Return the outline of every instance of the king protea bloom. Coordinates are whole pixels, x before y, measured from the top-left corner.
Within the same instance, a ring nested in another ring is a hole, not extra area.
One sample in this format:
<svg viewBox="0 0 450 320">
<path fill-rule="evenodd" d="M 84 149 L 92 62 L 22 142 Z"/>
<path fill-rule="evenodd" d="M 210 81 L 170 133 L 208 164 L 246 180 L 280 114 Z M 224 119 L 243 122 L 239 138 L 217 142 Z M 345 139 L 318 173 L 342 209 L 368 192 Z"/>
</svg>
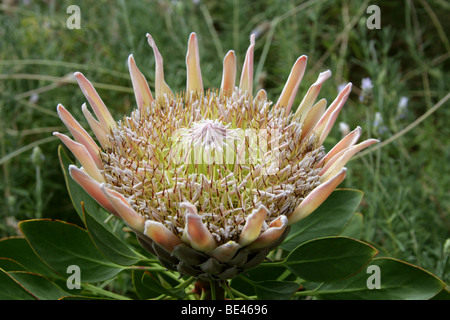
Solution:
<svg viewBox="0 0 450 320">
<path fill-rule="evenodd" d="M 346 164 L 353 155 L 377 141 L 372 139 L 356 144 L 362 132 L 360 126 L 349 133 L 327 153 L 322 145 L 327 137 L 351 91 L 351 83 L 347 84 L 327 109 L 325 99 L 316 101 L 322 85 L 331 75 L 330 71 L 321 72 L 296 109 L 292 110 L 295 97 L 306 68 L 307 56 L 300 56 L 293 66 L 284 89 L 275 104 L 269 100 L 264 89 L 254 94 L 253 87 L 253 60 L 255 37 L 251 36 L 238 86 L 236 82 L 236 55 L 231 49 L 223 59 L 223 74 L 220 88 L 205 90 L 203 86 L 197 37 L 194 32 L 189 36 L 186 60 L 187 80 L 186 91 L 174 93 L 164 81 L 163 59 L 152 37 L 147 33 L 148 42 L 154 51 L 156 66 L 154 96 L 144 76 L 139 70 L 132 55 L 128 56 L 128 66 L 138 107 L 120 120 L 116 121 L 92 85 L 83 74 L 76 72 L 75 77 L 96 116 L 83 103 L 82 110 L 96 138 L 97 143 L 61 104 L 57 106 L 58 114 L 75 140 L 61 133 L 55 133 L 80 162 L 81 167 L 70 165 L 70 176 L 105 209 L 123 220 L 136 234 L 142 246 L 157 256 L 164 267 L 199 279 L 220 280 L 233 278 L 242 272 L 261 263 L 270 251 L 283 241 L 292 225 L 312 213 L 346 177 Z"/>
</svg>

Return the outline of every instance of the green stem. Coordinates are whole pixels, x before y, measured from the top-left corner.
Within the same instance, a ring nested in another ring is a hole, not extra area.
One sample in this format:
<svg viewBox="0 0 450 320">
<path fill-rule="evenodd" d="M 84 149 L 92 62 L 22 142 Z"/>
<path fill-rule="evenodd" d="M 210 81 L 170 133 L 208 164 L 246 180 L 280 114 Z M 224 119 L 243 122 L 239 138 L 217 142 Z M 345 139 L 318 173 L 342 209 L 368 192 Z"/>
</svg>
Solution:
<svg viewBox="0 0 450 320">
<path fill-rule="evenodd" d="M 224 281 L 221 285 L 226 294 L 230 297 L 230 299 L 234 300 L 235 298 L 230 288 L 228 281 Z"/>
<path fill-rule="evenodd" d="M 222 59 L 224 55 L 223 49 L 220 41 L 219 36 L 214 26 L 214 22 L 207 7 L 202 3 L 201 2 L 200 7 L 201 11 L 204 17 L 206 23 L 210 32 L 212 39 L 216 49 L 219 59 Z"/>
<path fill-rule="evenodd" d="M 311 296 L 315 295 L 315 291 L 313 290 L 309 290 L 311 291 L 300 291 L 295 293 L 294 296 Z"/>
<path fill-rule="evenodd" d="M 181 288 L 185 288 L 189 286 L 195 279 L 194 277 L 191 277 L 189 278 L 182 283 L 175 287 L 178 289 Z"/>
<path fill-rule="evenodd" d="M 216 282 L 213 280 L 211 280 L 210 283 L 211 299 L 212 300 L 216 300 L 216 293 L 215 286 Z"/>
<path fill-rule="evenodd" d="M 192 277 L 188 279 L 176 286 L 175 289 L 183 289 L 189 286 L 195 279 L 196 278 Z M 150 299 L 153 300 L 162 300 L 168 297 L 168 295 L 166 294 L 162 294 L 157 297 Z M 187 293 L 187 295 L 189 294 L 193 294 L 191 293 Z"/>
<path fill-rule="evenodd" d="M 40 166 L 38 164 L 36 167 L 36 190 L 35 188 L 36 194 L 36 214 L 37 218 L 42 218 L 42 209 L 43 205 L 42 200 L 42 183 Z"/>
<path fill-rule="evenodd" d="M 119 300 L 131 300 L 130 298 L 102 289 L 90 284 L 82 284 L 83 287 L 91 291 L 92 292 L 108 297 Z"/>
<path fill-rule="evenodd" d="M 205 292 L 207 291 L 202 290 L 201 295 L 199 299 L 200 300 L 206 300 L 207 293 Z"/>
<path fill-rule="evenodd" d="M 48 142 L 52 142 L 58 140 L 58 138 L 53 136 L 49 137 L 47 137 L 36 141 L 18 149 L 1 158 L 0 159 L 0 165 L 1 165 L 15 157 L 37 146 Z"/>
<path fill-rule="evenodd" d="M 290 270 L 286 269 L 277 279 L 277 281 L 282 281 L 291 274 Z"/>
<path fill-rule="evenodd" d="M 236 296 L 238 296 L 246 300 L 254 300 L 254 298 L 250 296 L 248 296 L 241 292 L 231 287 L 230 286 L 230 291 Z"/>
<path fill-rule="evenodd" d="M 209 281 L 197 280 L 195 286 L 198 293 L 201 289 L 201 295 L 200 299 L 203 300 L 224 300 L 225 298 L 225 293 L 222 286 L 222 281 L 217 281 L 213 280 Z"/>
<path fill-rule="evenodd" d="M 168 296 L 165 294 L 161 294 L 160 296 L 150 299 L 153 300 L 162 300 L 166 297 Z"/>
<path fill-rule="evenodd" d="M 158 265 L 156 266 L 131 266 L 124 268 L 127 270 L 141 270 L 153 272 L 157 273 L 162 272 L 163 272 L 168 276 L 179 282 L 180 282 L 180 278 L 171 272 L 168 272 L 168 269 L 164 267 Z"/>
</svg>

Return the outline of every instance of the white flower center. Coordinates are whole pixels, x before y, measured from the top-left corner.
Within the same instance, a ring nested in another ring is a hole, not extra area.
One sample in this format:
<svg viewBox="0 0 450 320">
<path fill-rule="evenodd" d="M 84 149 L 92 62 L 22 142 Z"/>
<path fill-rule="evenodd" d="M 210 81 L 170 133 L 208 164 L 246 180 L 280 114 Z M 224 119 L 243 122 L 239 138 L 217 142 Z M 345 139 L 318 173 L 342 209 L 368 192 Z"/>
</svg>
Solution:
<svg viewBox="0 0 450 320">
<path fill-rule="evenodd" d="M 188 135 L 182 138 L 187 142 L 192 143 L 196 147 L 201 145 L 205 150 L 210 150 L 210 149 L 223 151 L 223 147 L 227 138 L 227 126 L 223 125 L 218 119 L 214 120 L 207 119 L 194 122 L 188 130 Z"/>
</svg>

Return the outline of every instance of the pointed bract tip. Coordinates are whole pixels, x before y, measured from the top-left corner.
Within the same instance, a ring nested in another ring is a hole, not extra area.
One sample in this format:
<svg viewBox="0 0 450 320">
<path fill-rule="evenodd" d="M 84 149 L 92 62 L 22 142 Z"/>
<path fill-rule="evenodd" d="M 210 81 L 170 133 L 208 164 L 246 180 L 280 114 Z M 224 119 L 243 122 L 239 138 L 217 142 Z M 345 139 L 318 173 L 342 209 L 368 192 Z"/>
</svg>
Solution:
<svg viewBox="0 0 450 320">
<path fill-rule="evenodd" d="M 211 251 L 217 247 L 216 243 L 213 237 L 210 232 L 203 223 L 200 215 L 196 214 L 188 213 L 185 217 L 186 224 L 185 229 L 186 234 L 189 241 L 192 247 L 197 250 L 204 251 Z"/>
<path fill-rule="evenodd" d="M 144 235 L 146 235 L 169 252 L 173 251 L 175 247 L 181 243 L 181 239 L 161 223 L 156 221 L 148 220 L 145 223 Z"/>
<path fill-rule="evenodd" d="M 262 226 L 266 217 L 270 212 L 263 204 L 258 209 L 254 209 L 251 214 L 247 217 L 246 222 L 239 238 L 239 245 L 245 246 L 251 243 L 256 240 L 259 235 L 260 235 Z"/>
<path fill-rule="evenodd" d="M 120 216 L 116 210 L 105 195 L 101 188 L 102 183 L 100 183 L 91 177 L 81 168 L 79 168 L 74 165 L 69 165 L 69 173 L 73 180 L 79 184 L 92 198 L 106 210 L 119 218 Z"/>
<path fill-rule="evenodd" d="M 347 168 L 343 167 L 337 174 L 327 181 L 321 184 L 305 197 L 298 207 L 291 214 L 288 218 L 289 226 L 307 217 L 319 207 L 346 177 Z"/>
<path fill-rule="evenodd" d="M 78 169 L 79 169 L 76 165 L 70 164 L 68 168 L 69 168 L 69 173 L 71 170 Z"/>
<path fill-rule="evenodd" d="M 225 56 L 224 59 L 225 60 L 229 59 L 230 57 L 234 57 L 235 55 L 235 51 L 233 50 L 229 50 Z"/>
<path fill-rule="evenodd" d="M 326 71 L 320 73 L 317 80 L 315 84 L 321 84 L 331 77 L 332 73 L 330 70 L 326 70 Z"/>
<path fill-rule="evenodd" d="M 278 241 L 289 223 L 288 218 L 284 215 L 282 215 L 277 218 L 270 224 L 268 229 L 261 233 L 257 239 L 249 245 L 249 249 L 255 249 L 266 248 Z"/>
<path fill-rule="evenodd" d="M 137 68 L 133 54 L 131 54 L 128 56 L 127 63 L 129 68 Z"/>
<path fill-rule="evenodd" d="M 154 40 L 150 34 L 148 32 L 146 35 L 148 44 L 153 48 L 155 44 Z"/>
<path fill-rule="evenodd" d="M 134 230 L 143 233 L 145 229 L 145 218 L 136 212 L 131 206 L 123 195 L 116 191 L 112 189 L 106 188 L 105 183 L 101 183 L 100 188 L 103 193 L 117 212 L 120 217 Z"/>
</svg>

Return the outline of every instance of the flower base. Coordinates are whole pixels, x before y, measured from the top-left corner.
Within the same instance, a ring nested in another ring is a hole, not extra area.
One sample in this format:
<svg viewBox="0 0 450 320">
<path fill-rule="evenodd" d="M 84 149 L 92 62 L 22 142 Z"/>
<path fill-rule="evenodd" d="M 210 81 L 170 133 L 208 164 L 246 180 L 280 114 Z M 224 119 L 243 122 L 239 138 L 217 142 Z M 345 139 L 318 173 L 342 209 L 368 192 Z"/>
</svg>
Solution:
<svg viewBox="0 0 450 320">
<path fill-rule="evenodd" d="M 261 249 L 249 249 L 245 247 L 239 249 L 233 257 L 226 262 L 222 262 L 215 258 L 208 255 L 208 253 L 196 250 L 191 247 L 184 244 L 180 244 L 174 248 L 173 252 L 169 252 L 145 235 L 138 235 L 137 238 L 142 247 L 157 257 L 161 264 L 169 270 L 176 271 L 185 276 L 190 276 L 202 281 L 220 281 L 234 278 L 244 272 L 261 264 L 266 258 L 270 251 L 274 249 L 282 243 L 290 231 L 290 227 L 287 227 L 280 238 L 269 246 Z"/>
</svg>

